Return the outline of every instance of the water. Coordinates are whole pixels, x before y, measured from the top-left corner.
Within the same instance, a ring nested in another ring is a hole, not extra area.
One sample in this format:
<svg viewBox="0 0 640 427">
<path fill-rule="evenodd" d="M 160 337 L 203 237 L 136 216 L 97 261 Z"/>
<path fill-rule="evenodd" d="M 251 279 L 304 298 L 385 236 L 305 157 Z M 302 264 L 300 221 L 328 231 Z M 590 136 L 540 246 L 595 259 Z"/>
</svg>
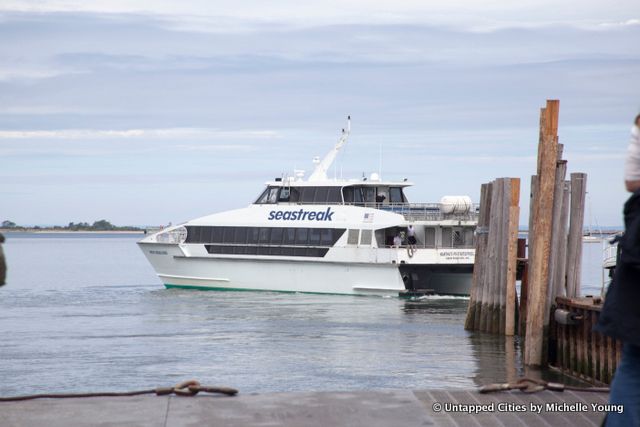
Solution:
<svg viewBox="0 0 640 427">
<path fill-rule="evenodd" d="M 238 387 L 243 393 L 258 392 L 314 390 L 351 390 L 397 388 L 469 388 L 521 374 L 517 341 L 463 330 L 467 299 L 434 297 L 415 302 L 394 298 L 242 292 L 214 292 L 164 289 L 134 242 L 140 235 L 10 234 L 4 248 L 9 264 L 8 285 L 0 289 L 0 324 L 4 330 L 0 346 L 0 396 L 50 391 L 121 391 L 170 385 L 184 379 L 195 378 L 203 383 Z"/>
</svg>

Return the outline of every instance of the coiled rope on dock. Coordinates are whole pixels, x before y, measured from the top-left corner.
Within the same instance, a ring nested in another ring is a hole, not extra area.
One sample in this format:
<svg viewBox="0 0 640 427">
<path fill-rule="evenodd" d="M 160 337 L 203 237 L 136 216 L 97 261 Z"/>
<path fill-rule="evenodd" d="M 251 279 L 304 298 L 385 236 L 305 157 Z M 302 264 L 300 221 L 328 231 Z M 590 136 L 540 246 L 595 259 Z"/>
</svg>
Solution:
<svg viewBox="0 0 640 427">
<path fill-rule="evenodd" d="M 509 383 L 498 383 L 488 384 L 480 387 L 479 392 L 484 394 L 488 393 L 504 391 L 519 390 L 526 393 L 533 393 L 546 390 L 553 391 L 562 392 L 566 390 L 585 392 L 608 392 L 611 390 L 607 387 L 590 387 L 572 386 L 554 382 L 550 382 L 526 377 L 521 377 L 517 381 Z"/>
<path fill-rule="evenodd" d="M 47 398 L 53 399 L 76 398 L 99 397 L 114 397 L 135 396 L 149 394 L 154 394 L 158 396 L 162 396 L 174 394 L 178 396 L 194 396 L 201 392 L 205 393 L 218 394 L 233 396 L 237 394 L 238 390 L 229 387 L 219 386 L 204 386 L 195 380 L 188 380 L 179 383 L 172 387 L 159 387 L 151 389 L 126 392 L 106 392 L 84 393 L 55 393 L 37 394 L 7 397 L 0 397 L 0 402 L 20 401 Z"/>
</svg>

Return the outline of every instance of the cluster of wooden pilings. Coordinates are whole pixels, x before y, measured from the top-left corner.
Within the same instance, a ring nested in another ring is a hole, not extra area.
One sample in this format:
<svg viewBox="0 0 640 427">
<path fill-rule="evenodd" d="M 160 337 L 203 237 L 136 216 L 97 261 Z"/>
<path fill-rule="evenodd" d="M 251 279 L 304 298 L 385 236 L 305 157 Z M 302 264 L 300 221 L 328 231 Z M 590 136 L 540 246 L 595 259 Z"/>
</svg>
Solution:
<svg viewBox="0 0 640 427">
<path fill-rule="evenodd" d="M 586 192 L 586 173 L 573 173 L 567 181 L 567 161 L 562 159 L 563 147 L 558 141 L 559 100 L 550 100 L 541 111 L 537 166 L 537 173 L 531 178 L 531 188 L 527 255 L 518 252 L 519 178 L 502 178 L 482 186 L 476 248 L 476 256 L 470 301 L 465 324 L 466 329 L 511 335 L 518 334 L 524 338 L 524 363 L 532 367 L 547 364 L 548 352 L 549 320 L 557 297 L 574 297 L 580 295 L 580 279 L 585 196 Z M 518 265 L 522 271 L 520 301 L 516 295 L 516 271 Z"/>
<path fill-rule="evenodd" d="M 516 291 L 516 260 L 519 214 L 520 180 L 516 178 L 500 178 L 481 186 L 480 212 L 476 234 L 476 250 L 470 301 L 465 324 L 465 329 L 510 335 L 515 335 L 517 298 Z"/>
</svg>

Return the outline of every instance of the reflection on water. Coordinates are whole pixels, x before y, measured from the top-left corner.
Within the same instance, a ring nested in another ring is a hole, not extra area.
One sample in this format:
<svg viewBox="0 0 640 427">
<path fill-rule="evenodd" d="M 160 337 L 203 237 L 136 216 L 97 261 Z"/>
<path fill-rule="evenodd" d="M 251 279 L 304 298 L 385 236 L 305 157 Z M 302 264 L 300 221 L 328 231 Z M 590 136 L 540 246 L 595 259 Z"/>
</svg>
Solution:
<svg viewBox="0 0 640 427">
<path fill-rule="evenodd" d="M 126 390 L 171 384 L 181 379 L 196 378 L 207 384 L 224 384 L 240 388 L 242 392 L 400 388 L 470 388 L 489 382 L 504 381 L 522 373 L 517 341 L 463 330 L 467 298 L 429 297 L 415 301 L 392 298 L 241 292 L 211 292 L 163 289 L 134 242 L 140 236 L 34 237 L 10 236 L 4 249 L 11 264 L 8 285 L 0 291 L 0 323 L 5 331 L 1 341 L 0 396 L 45 391 Z"/>
</svg>

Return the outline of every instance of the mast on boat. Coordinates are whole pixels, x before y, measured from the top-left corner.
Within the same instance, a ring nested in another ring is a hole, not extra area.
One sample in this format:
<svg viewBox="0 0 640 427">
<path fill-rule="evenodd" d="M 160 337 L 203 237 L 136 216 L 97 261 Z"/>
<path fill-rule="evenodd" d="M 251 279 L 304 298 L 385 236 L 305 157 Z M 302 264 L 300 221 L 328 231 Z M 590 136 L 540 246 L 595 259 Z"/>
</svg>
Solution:
<svg viewBox="0 0 640 427">
<path fill-rule="evenodd" d="M 328 179 L 327 172 L 331 166 L 341 148 L 345 145 L 350 134 L 350 116 L 348 116 L 346 130 L 342 128 L 342 133 L 337 143 L 322 160 L 323 161 L 318 162 L 312 174 L 309 176 L 308 181 L 327 181 Z"/>
</svg>

